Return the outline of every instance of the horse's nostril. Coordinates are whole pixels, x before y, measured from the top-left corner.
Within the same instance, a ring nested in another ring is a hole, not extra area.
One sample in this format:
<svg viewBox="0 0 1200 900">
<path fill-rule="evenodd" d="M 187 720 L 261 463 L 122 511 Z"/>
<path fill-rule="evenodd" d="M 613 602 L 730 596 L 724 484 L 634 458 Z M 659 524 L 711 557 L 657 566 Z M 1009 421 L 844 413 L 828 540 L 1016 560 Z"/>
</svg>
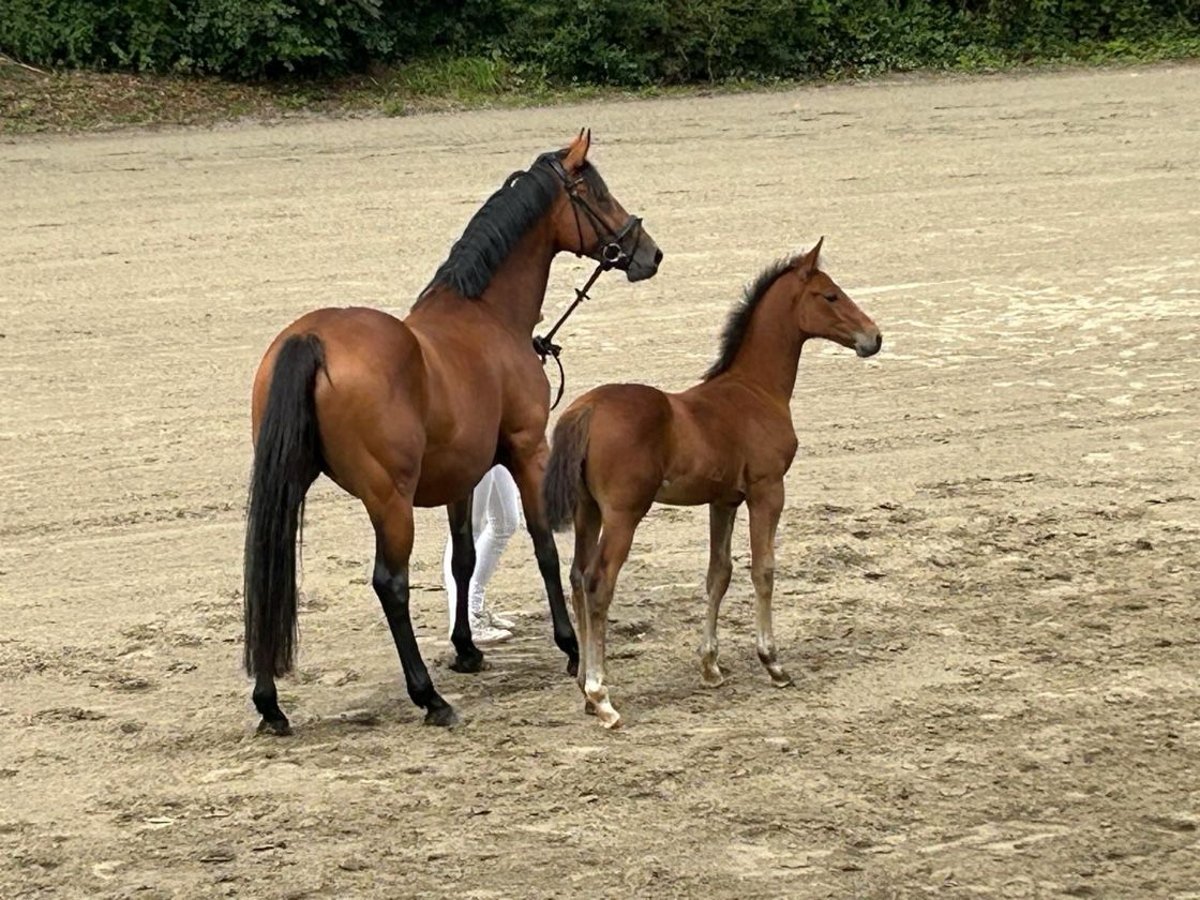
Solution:
<svg viewBox="0 0 1200 900">
<path fill-rule="evenodd" d="M 875 351 L 877 352 L 881 349 L 883 341 L 882 334 L 877 332 L 877 334 L 875 345 Z"/>
<path fill-rule="evenodd" d="M 663 253 L 660 248 L 655 251 L 654 262 L 655 266 L 658 266 L 660 264 L 663 257 Z"/>
</svg>

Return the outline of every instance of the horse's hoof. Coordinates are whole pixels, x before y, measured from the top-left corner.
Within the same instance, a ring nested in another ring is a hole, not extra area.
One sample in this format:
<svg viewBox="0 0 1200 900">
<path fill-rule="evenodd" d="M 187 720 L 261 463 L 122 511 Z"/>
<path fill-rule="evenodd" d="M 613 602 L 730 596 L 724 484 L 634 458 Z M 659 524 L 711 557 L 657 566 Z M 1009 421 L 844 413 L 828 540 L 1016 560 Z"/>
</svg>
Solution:
<svg viewBox="0 0 1200 900">
<path fill-rule="evenodd" d="M 263 718 L 260 722 L 257 728 L 257 734 L 270 734 L 276 736 L 288 736 L 293 733 L 289 722 L 286 718 L 275 720 L 268 720 Z"/>
<path fill-rule="evenodd" d="M 566 670 L 567 674 L 572 677 L 578 676 L 579 670 L 579 657 L 576 655 L 569 657 Z"/>
<path fill-rule="evenodd" d="M 431 726 L 444 727 L 453 727 L 459 724 L 460 720 L 452 706 L 446 705 L 428 710 L 424 719 L 424 724 Z"/>
<path fill-rule="evenodd" d="M 461 656 L 457 656 L 455 660 L 450 664 L 449 668 L 454 671 L 460 673 L 477 673 L 483 670 L 484 666 L 484 654 L 480 651 L 476 650 L 475 655 Z"/>
<path fill-rule="evenodd" d="M 594 703 L 590 700 L 585 699 L 584 710 L 585 714 L 595 716 L 596 714 L 596 708 Z"/>
</svg>

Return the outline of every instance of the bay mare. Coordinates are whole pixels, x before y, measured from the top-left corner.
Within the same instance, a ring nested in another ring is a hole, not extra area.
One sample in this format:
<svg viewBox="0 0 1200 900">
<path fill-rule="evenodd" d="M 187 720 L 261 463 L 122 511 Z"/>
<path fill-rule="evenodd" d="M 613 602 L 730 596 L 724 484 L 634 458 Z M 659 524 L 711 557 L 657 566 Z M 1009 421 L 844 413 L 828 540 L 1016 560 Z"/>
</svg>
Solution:
<svg viewBox="0 0 1200 900">
<path fill-rule="evenodd" d="M 564 149 L 540 155 L 526 171 L 515 173 L 482 205 L 403 321 L 379 310 L 363 308 L 325 308 L 310 312 L 286 327 L 270 345 L 255 376 L 252 400 L 253 462 L 244 559 L 245 668 L 254 678 L 253 701 L 262 718 L 260 730 L 287 735 L 291 725 L 278 704 L 275 679 L 293 668 L 297 641 L 297 541 L 307 489 L 322 472 L 362 502 L 376 535 L 373 583 L 394 640 L 411 700 L 426 711 L 425 722 L 448 727 L 458 717 L 434 687 L 415 640 L 409 609 L 409 560 L 414 538 L 413 508 L 447 505 L 453 546 L 453 573 L 459 589 L 453 639 L 458 671 L 478 671 L 484 658 L 471 639 L 466 594 L 475 563 L 469 500 L 474 486 L 494 463 L 508 467 L 517 483 L 549 602 L 555 640 L 575 674 L 579 650 L 565 606 L 555 545 L 541 504 L 540 486 L 548 453 L 546 438 L 550 385 L 531 343 L 553 258 L 563 250 L 595 258 L 639 281 L 655 275 L 662 255 L 638 218 L 629 215 L 588 160 L 591 132 L 583 132 Z"/>
</svg>

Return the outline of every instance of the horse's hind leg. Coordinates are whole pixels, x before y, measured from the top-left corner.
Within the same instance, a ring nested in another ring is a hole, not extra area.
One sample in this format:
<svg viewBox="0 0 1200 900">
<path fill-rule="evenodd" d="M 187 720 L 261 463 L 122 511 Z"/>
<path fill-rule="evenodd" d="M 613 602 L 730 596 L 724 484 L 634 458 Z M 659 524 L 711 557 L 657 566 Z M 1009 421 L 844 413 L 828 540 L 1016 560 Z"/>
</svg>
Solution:
<svg viewBox="0 0 1200 900">
<path fill-rule="evenodd" d="M 724 674 L 717 662 L 718 652 L 717 625 L 720 606 L 729 585 L 732 571 L 731 558 L 731 541 L 737 506 L 710 504 L 710 557 L 706 583 L 708 605 L 701 651 L 701 676 L 703 684 L 709 687 L 718 687 L 724 682 Z"/>
<path fill-rule="evenodd" d="M 435 690 L 419 650 L 412 627 L 409 609 L 409 562 L 413 541 L 413 508 L 409 499 L 393 494 L 392 498 L 378 510 L 371 510 L 377 538 L 377 549 L 373 580 L 373 586 L 380 600 L 402 664 L 408 692 L 413 702 L 426 710 L 425 724 L 448 726 L 456 724 L 457 717 L 452 708 Z"/>
<path fill-rule="evenodd" d="M 541 493 L 541 488 L 548 451 L 544 435 L 540 435 L 538 448 L 525 456 L 514 455 L 509 468 L 519 488 L 529 533 L 533 541 L 535 554 L 548 599 L 556 645 L 568 658 L 567 672 L 575 676 L 579 670 L 579 645 L 567 611 L 561 579 L 560 564 L 554 537 L 547 523 Z"/>
<path fill-rule="evenodd" d="M 756 630 L 756 644 L 758 656 L 776 687 L 784 687 L 792 684 L 792 679 L 778 663 L 772 623 L 772 604 L 775 566 L 774 549 L 775 536 L 784 500 L 784 488 L 781 480 L 754 493 L 748 498 L 752 563 L 752 578 L 755 590 Z"/>
<path fill-rule="evenodd" d="M 628 555 L 639 516 L 621 515 L 604 518 L 599 543 L 585 575 L 585 589 L 587 624 L 587 641 L 584 656 L 586 664 L 584 690 L 602 724 L 608 729 L 620 726 L 621 718 L 610 702 L 608 689 L 605 683 L 605 650 L 608 613 L 618 574 Z"/>
<path fill-rule="evenodd" d="M 454 671 L 468 673 L 479 672 L 483 667 L 484 655 L 473 642 L 469 618 L 469 598 L 470 584 L 476 565 L 475 545 L 472 523 L 472 499 L 468 495 L 468 499 L 447 506 L 452 546 L 451 569 L 457 593 L 454 623 L 451 639 L 456 651 L 456 659 L 450 666 Z"/>
<path fill-rule="evenodd" d="M 278 705 L 278 698 L 274 677 L 268 672 L 259 672 L 256 677 L 252 697 L 255 706 L 262 718 L 258 728 L 258 733 L 269 732 L 279 736 L 286 736 L 292 733 L 289 721 Z"/>
<path fill-rule="evenodd" d="M 588 626 L 585 592 L 585 574 L 596 551 L 601 525 L 599 506 L 589 494 L 579 498 L 574 517 L 575 547 L 570 574 L 570 580 L 576 632 L 583 658 L 576 677 L 580 690 L 585 693 L 585 679 Z M 594 713 L 594 707 L 590 700 L 585 700 L 585 712 Z"/>
</svg>

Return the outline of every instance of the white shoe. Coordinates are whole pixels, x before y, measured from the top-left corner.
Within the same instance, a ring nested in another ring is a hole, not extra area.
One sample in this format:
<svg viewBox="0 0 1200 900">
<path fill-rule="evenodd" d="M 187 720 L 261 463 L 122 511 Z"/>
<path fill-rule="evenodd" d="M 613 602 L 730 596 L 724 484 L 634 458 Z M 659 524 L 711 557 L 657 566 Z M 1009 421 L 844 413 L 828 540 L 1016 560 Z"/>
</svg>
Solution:
<svg viewBox="0 0 1200 900">
<path fill-rule="evenodd" d="M 495 627 L 482 617 L 471 617 L 470 624 L 473 640 L 476 645 L 483 645 L 499 643 L 510 640 L 514 634 L 509 630 Z"/>
<path fill-rule="evenodd" d="M 483 615 L 487 622 L 494 628 L 511 631 L 515 629 L 516 622 L 485 608 Z"/>
</svg>

